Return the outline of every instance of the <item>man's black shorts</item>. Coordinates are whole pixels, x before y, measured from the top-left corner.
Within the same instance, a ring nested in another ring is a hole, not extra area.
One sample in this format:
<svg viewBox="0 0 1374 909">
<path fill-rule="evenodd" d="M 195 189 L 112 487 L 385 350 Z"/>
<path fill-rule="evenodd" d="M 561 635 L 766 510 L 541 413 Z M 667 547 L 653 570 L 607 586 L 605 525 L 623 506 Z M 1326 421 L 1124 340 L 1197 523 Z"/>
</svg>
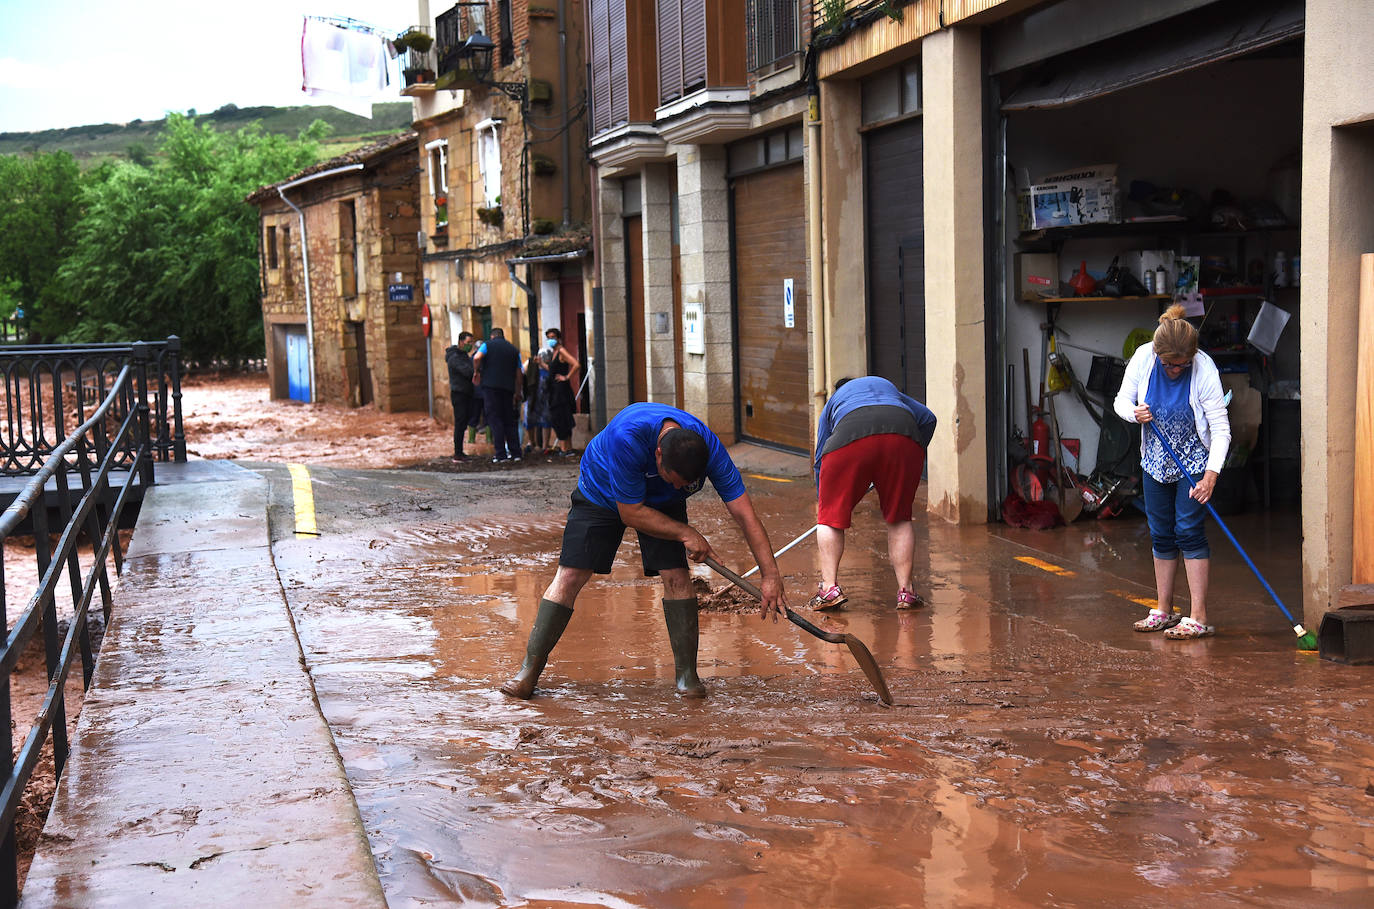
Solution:
<svg viewBox="0 0 1374 909">
<path fill-rule="evenodd" d="M 610 574 L 616 552 L 622 541 L 626 526 L 620 519 L 618 512 L 610 511 L 591 502 L 578 490 L 574 490 L 564 534 L 559 564 L 565 567 L 591 570 L 598 574 Z M 637 530 L 645 576 L 657 576 L 662 569 L 688 568 L 685 546 L 679 541 L 660 539 Z M 686 500 L 679 500 L 661 505 L 650 506 L 679 522 L 687 523 Z"/>
</svg>

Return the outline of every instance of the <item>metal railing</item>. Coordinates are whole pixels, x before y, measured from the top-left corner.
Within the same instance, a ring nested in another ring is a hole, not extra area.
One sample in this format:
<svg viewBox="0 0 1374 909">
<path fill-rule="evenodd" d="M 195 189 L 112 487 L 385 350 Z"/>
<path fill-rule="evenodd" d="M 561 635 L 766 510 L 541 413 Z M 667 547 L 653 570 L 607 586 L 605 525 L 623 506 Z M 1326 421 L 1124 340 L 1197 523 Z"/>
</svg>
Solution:
<svg viewBox="0 0 1374 909">
<path fill-rule="evenodd" d="M 159 461 L 187 461 L 182 410 L 180 340 L 174 335 L 164 341 L 111 344 L 65 345 L 32 345 L 0 347 L 0 377 L 5 383 L 3 420 L 0 424 L 0 476 L 24 476 L 38 469 L 72 429 L 85 421 L 92 408 L 104 398 L 121 369 L 132 361 L 136 348 L 142 349 L 150 377 L 152 444 L 152 456 Z M 133 453 L 122 450 L 118 464 L 127 468 Z M 109 419 L 119 421 L 125 413 L 117 410 Z"/>
<path fill-rule="evenodd" d="M 435 49 L 440 73 L 456 69 L 458 54 L 466 40 L 475 33 L 487 33 L 486 22 L 487 3 L 483 2 L 458 2 L 445 12 L 438 15 L 435 20 Z"/>
<path fill-rule="evenodd" d="M 120 517 L 137 482 L 141 492 L 154 482 L 147 385 L 152 346 L 139 342 L 130 346 L 131 356 L 110 382 L 104 397 L 83 422 L 55 448 L 0 519 L 0 545 L 9 540 L 27 517 L 32 521 L 39 584 L 23 610 L 9 626 L 9 591 L 0 583 L 0 617 L 8 631 L 0 656 L 0 832 L 0 907 L 17 903 L 16 813 L 50 736 L 55 779 L 61 778 L 69 750 L 64 692 L 68 674 L 78 651 L 81 659 L 83 688 L 89 689 L 95 664 L 86 618 L 97 587 L 107 628 L 112 600 L 105 559 L 113 554 L 116 574 L 122 574 L 123 560 L 118 537 Z M 46 696 L 16 756 L 12 732 L 11 675 L 35 634 L 41 635 L 48 681 Z M 69 581 L 72 613 L 65 635 L 60 639 L 55 595 L 64 573 Z M 64 525 L 52 547 L 44 487 L 55 478 L 59 512 Z M 92 548 L 92 564 L 83 576 L 76 544 L 83 535 Z M 112 471 L 125 467 L 129 474 L 110 504 Z M 0 582 L 4 577 L 4 550 L 0 547 Z M 79 475 L 80 487 L 72 490 L 71 474 Z M 113 432 L 110 419 L 121 414 Z"/>
</svg>

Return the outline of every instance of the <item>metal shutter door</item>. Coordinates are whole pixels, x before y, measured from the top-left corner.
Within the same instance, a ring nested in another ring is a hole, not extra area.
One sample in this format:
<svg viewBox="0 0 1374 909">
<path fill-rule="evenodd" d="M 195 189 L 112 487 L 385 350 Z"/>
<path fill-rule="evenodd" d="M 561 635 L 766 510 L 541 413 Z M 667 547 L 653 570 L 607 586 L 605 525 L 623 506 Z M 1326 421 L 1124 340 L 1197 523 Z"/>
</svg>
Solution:
<svg viewBox="0 0 1374 909">
<path fill-rule="evenodd" d="M 610 118 L 612 127 L 623 125 L 629 121 L 629 88 L 627 30 L 625 0 L 611 0 L 612 8 L 610 14 L 609 42 L 610 54 Z"/>
<path fill-rule="evenodd" d="M 737 358 L 739 381 L 739 425 L 744 436 L 805 451 L 809 450 L 811 434 L 808 383 L 806 236 L 802 165 L 795 164 L 736 179 L 732 187 L 736 289 Z M 784 327 L 783 280 L 793 279 L 795 325 L 791 328 Z"/>
<path fill-rule="evenodd" d="M 924 240 L 922 154 L 922 121 L 917 118 L 865 135 L 865 174 L 870 374 L 886 377 L 911 397 L 925 401 L 925 370 Z"/>
</svg>

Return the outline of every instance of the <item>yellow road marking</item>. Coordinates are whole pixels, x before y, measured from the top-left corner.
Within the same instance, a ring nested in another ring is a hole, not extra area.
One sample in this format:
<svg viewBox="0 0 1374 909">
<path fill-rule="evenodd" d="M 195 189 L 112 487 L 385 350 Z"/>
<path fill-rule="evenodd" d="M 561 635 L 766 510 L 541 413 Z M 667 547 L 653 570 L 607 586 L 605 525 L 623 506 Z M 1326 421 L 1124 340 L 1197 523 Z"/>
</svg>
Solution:
<svg viewBox="0 0 1374 909">
<path fill-rule="evenodd" d="M 1153 609 L 1157 608 L 1157 599 L 1148 597 L 1135 595 L 1123 590 L 1112 589 L 1107 592 L 1138 605 Z M 1181 607 L 1175 605 L 1172 611 L 1176 613 L 1181 612 Z"/>
<path fill-rule="evenodd" d="M 1030 556 L 1019 556 L 1014 558 L 1020 562 L 1040 569 L 1049 573 L 1064 577 L 1071 577 L 1076 576 L 1076 572 Z"/>
<path fill-rule="evenodd" d="M 780 483 L 788 483 L 792 482 L 792 479 L 788 478 L 775 477 L 766 475 L 750 473 L 745 475 L 751 478 L 770 481 Z"/>
<path fill-rule="evenodd" d="M 288 467 L 292 480 L 295 516 L 295 532 L 297 537 L 308 536 L 318 536 L 312 485 L 307 466 L 292 463 Z"/>
</svg>

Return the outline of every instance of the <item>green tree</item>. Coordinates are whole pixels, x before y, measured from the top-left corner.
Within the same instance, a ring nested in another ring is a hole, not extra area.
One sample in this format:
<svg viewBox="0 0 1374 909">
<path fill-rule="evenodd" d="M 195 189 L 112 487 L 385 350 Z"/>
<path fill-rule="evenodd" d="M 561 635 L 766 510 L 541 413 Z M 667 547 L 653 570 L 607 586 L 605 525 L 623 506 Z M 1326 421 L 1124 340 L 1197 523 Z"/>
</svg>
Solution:
<svg viewBox="0 0 1374 909">
<path fill-rule="evenodd" d="M 147 168 L 124 162 L 109 165 L 89 181 L 82 196 L 87 211 L 76 229 L 72 252 L 60 270 L 60 279 L 75 305 L 77 319 L 62 335 L 69 342 L 180 336 L 188 360 L 255 357 L 263 354 L 257 254 L 258 211 L 243 199 L 256 188 L 279 181 L 316 161 L 327 126 L 318 120 L 296 140 L 264 133 L 257 123 L 227 134 L 172 114 L 160 142 L 159 155 Z"/>
<path fill-rule="evenodd" d="M 80 215 L 81 174 L 73 157 L 64 151 L 20 156 L 0 156 L 0 282 L 13 306 L 24 308 L 24 324 L 37 341 L 51 338 L 65 330 L 59 314 L 61 291 L 56 275 L 70 245 L 71 232 Z"/>
</svg>

